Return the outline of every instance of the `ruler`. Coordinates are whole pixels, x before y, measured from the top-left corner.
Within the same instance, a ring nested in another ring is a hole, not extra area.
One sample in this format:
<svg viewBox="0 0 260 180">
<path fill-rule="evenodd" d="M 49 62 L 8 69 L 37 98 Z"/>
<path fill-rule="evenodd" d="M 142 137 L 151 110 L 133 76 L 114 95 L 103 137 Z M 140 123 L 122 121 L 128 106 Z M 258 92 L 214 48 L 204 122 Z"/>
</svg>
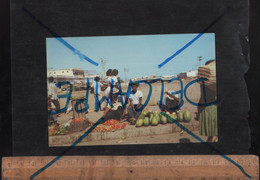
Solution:
<svg viewBox="0 0 260 180">
<path fill-rule="evenodd" d="M 70 180 L 78 179 L 91 180 L 169 180 L 173 179 L 180 180 L 217 180 L 221 179 L 228 180 L 240 180 L 249 179 L 243 174 L 239 168 L 220 156 L 216 155 L 186 155 L 182 156 L 168 155 L 162 155 L 158 156 L 64 156 L 62 157 L 49 167 L 33 178 L 46 180 L 50 179 L 63 180 Z M 36 157 L 6 157 L 2 159 L 2 180 L 30 179 L 31 175 L 46 165 L 56 157 L 54 156 L 38 156 Z M 250 179 L 259 179 L 259 161 L 257 156 L 251 155 L 229 155 L 229 157 L 237 163 L 253 178 Z"/>
</svg>

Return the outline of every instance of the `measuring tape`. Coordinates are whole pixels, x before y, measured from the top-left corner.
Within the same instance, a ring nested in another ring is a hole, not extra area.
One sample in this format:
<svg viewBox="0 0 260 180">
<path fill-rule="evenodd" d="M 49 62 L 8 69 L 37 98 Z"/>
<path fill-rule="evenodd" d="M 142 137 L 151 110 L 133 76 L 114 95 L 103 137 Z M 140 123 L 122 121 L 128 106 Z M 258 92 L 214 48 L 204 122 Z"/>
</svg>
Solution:
<svg viewBox="0 0 260 180">
<path fill-rule="evenodd" d="M 76 179 L 93 180 L 158 180 L 168 180 L 172 179 L 181 180 L 217 180 L 222 179 L 229 180 L 248 179 L 238 168 L 231 163 L 220 156 L 216 155 L 187 155 L 183 156 L 165 155 L 161 156 L 64 156 L 49 167 L 33 178 L 36 179 L 63 179 L 72 180 Z M 44 157 L 38 156 L 36 157 L 6 157 L 2 159 L 2 180 L 17 179 L 30 179 L 31 175 L 46 165 L 56 157 L 50 156 Z M 230 155 L 229 157 L 239 164 L 252 178 L 250 179 L 259 179 L 259 161 L 257 156 L 249 155 Z"/>
</svg>

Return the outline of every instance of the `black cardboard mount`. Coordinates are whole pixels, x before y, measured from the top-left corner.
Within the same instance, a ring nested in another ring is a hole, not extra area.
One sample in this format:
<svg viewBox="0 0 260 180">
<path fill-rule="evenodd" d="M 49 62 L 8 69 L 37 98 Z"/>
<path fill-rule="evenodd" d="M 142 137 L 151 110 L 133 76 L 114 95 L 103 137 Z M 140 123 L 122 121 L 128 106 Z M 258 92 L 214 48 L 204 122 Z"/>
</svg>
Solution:
<svg viewBox="0 0 260 180">
<path fill-rule="evenodd" d="M 62 37 L 118 35 L 155 34 L 199 33 L 211 23 L 231 5 L 232 9 L 227 13 L 211 28 L 207 32 L 215 33 L 216 41 L 217 74 L 218 92 L 219 142 L 213 145 L 224 154 L 248 154 L 250 145 L 250 132 L 248 126 L 247 113 L 249 109 L 249 104 L 246 85 L 243 77 L 249 66 L 247 54 L 247 43 L 243 44 L 248 36 L 248 4 L 246 0 L 212 1 L 203 0 L 193 1 L 189 0 L 175 1 L 157 1 L 153 0 L 125 1 L 121 0 L 113 1 L 68 1 L 25 1 L 11 0 L 11 40 L 12 72 L 12 89 L 13 155 L 58 155 L 67 147 L 53 148 L 48 148 L 46 96 L 46 49 L 45 38 L 52 36 L 23 11 L 23 6 L 27 9 L 45 24 Z M 217 154 L 212 150 L 200 143 L 194 144 L 176 144 L 109 146 L 73 147 L 67 155 L 122 155 L 181 154 Z"/>
</svg>

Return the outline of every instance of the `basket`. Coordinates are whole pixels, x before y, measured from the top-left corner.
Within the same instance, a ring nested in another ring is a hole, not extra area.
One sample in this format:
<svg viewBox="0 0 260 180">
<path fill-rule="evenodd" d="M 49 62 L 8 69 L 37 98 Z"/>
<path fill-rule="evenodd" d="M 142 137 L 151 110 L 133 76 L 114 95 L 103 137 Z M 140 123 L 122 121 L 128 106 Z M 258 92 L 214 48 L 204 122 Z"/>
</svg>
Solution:
<svg viewBox="0 0 260 180">
<path fill-rule="evenodd" d="M 89 125 L 89 121 L 86 119 L 84 119 L 80 121 L 71 121 L 70 124 L 70 132 L 77 132 L 85 130 Z"/>
<path fill-rule="evenodd" d="M 198 78 L 206 78 L 209 80 L 205 81 L 204 82 L 206 87 L 212 90 L 216 90 L 216 64 L 214 60 L 212 63 L 211 61 L 211 63 L 207 65 L 201 66 L 198 68 Z"/>
</svg>

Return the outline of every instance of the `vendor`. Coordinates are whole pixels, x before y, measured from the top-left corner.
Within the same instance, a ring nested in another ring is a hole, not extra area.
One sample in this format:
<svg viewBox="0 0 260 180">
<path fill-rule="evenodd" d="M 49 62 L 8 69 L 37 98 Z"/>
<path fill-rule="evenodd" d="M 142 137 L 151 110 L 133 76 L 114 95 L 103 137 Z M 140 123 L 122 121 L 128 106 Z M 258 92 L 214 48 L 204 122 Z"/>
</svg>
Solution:
<svg viewBox="0 0 260 180">
<path fill-rule="evenodd" d="M 57 92 L 58 88 L 56 86 L 54 82 L 54 77 L 49 77 L 48 80 L 49 84 L 48 85 L 48 97 L 52 98 L 51 99 L 51 102 L 54 104 L 57 110 L 60 110 L 60 104 L 58 99 Z"/>
<path fill-rule="evenodd" d="M 208 106 L 198 106 L 198 115 L 197 119 L 199 119 L 200 123 L 200 135 L 204 136 L 208 136 L 207 142 L 217 142 L 218 140 L 218 126 L 217 109 L 217 105 L 216 103 Z M 210 60 L 205 63 L 205 66 L 199 68 L 198 73 L 200 78 L 207 78 L 210 80 L 206 81 L 208 83 L 202 84 L 200 81 L 201 96 L 199 102 L 200 104 L 204 104 L 206 99 L 207 102 L 212 102 L 216 101 L 217 97 L 216 88 L 216 76 L 215 72 L 216 66 L 216 61 L 214 60 Z M 212 77 L 205 77 L 205 68 Z"/>
<path fill-rule="evenodd" d="M 132 91 L 129 97 L 130 104 L 128 108 L 127 109 L 129 117 L 130 124 L 135 124 L 136 121 L 140 115 L 142 111 L 139 109 L 141 109 L 143 105 L 142 106 L 142 101 L 143 93 L 139 90 L 137 90 L 139 85 L 140 84 L 135 82 L 133 83 L 132 84 Z"/>
<path fill-rule="evenodd" d="M 117 89 L 113 89 L 112 100 L 112 102 L 107 105 L 104 113 L 102 117 L 104 118 L 103 122 L 108 121 L 106 120 L 114 119 L 118 121 L 122 122 L 122 120 L 125 114 L 125 111 L 122 106 L 122 103 L 118 101 L 118 95 L 115 93 L 120 92 Z"/>
<path fill-rule="evenodd" d="M 57 122 L 57 115 L 55 114 L 51 114 L 52 111 L 57 111 L 57 109 L 52 101 L 51 97 L 48 97 L 48 121 L 53 121 L 54 125 L 54 129 L 57 130 L 59 125 Z"/>
<path fill-rule="evenodd" d="M 163 112 L 171 112 L 169 113 L 175 112 L 180 109 L 179 104 L 180 106 L 180 101 L 179 94 L 175 94 L 171 93 L 175 91 L 173 91 L 167 91 L 165 92 L 166 96 L 163 101 L 162 103 L 161 110 Z"/>
</svg>

